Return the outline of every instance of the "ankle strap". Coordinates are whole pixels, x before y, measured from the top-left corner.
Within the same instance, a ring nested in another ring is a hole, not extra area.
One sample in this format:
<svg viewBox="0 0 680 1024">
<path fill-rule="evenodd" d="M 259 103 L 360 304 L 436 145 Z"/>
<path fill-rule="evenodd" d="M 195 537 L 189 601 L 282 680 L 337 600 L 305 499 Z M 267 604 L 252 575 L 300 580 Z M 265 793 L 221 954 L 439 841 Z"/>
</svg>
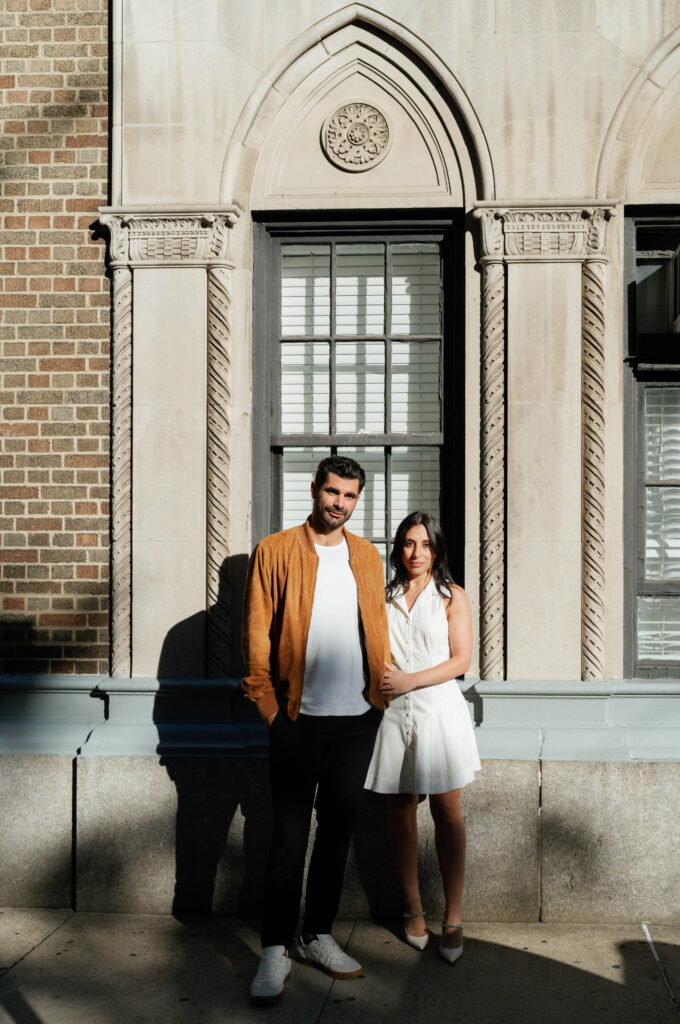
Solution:
<svg viewBox="0 0 680 1024">
<path fill-rule="evenodd" d="M 459 924 L 452 923 L 442 922 L 442 928 L 452 928 L 462 930 L 464 929 L 464 925 L 459 923 Z"/>
<path fill-rule="evenodd" d="M 419 917 L 424 917 L 426 913 L 424 910 L 420 912 L 410 913 L 404 912 L 401 916 L 405 919 L 409 919 Z"/>
</svg>

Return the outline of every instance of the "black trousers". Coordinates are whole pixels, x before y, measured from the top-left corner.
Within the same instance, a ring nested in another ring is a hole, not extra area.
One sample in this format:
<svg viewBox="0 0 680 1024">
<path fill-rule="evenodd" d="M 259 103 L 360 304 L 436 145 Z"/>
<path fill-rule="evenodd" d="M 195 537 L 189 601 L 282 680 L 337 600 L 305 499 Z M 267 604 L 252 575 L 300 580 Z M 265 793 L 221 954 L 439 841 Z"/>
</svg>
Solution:
<svg viewBox="0 0 680 1024">
<path fill-rule="evenodd" d="M 266 876 L 261 936 L 262 946 L 277 945 L 291 946 L 295 933 L 302 890 L 304 865 L 312 812 L 316 806 L 317 827 L 307 881 L 303 933 L 329 933 L 338 909 L 351 836 L 382 712 L 372 708 L 360 716 L 317 717 L 301 715 L 293 722 L 282 712 L 277 713 L 270 729 L 269 761 L 273 819 L 272 836 Z"/>
</svg>

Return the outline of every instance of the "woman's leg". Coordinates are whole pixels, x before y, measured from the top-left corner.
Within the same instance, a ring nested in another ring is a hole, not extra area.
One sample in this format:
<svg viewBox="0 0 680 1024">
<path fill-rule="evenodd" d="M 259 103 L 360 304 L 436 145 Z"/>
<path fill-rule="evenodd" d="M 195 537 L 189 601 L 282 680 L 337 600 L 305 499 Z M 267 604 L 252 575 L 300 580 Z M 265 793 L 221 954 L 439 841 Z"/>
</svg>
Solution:
<svg viewBox="0 0 680 1024">
<path fill-rule="evenodd" d="M 461 789 L 444 793 L 430 795 L 430 806 L 435 828 L 435 841 L 445 897 L 445 906 L 443 921 L 454 924 L 461 922 L 466 842 L 466 833 L 461 804 Z M 458 929 L 445 929 L 442 938 L 442 946 L 456 949 L 462 942 L 462 931 Z"/>
<path fill-rule="evenodd" d="M 393 794 L 388 797 L 388 814 L 390 839 L 396 870 L 404 893 L 404 912 L 409 913 L 420 913 L 422 909 L 418 880 L 418 848 L 417 815 L 418 797 L 414 794 Z M 405 922 L 409 933 L 415 936 L 422 936 L 428 934 L 423 917 L 417 917 Z"/>
</svg>

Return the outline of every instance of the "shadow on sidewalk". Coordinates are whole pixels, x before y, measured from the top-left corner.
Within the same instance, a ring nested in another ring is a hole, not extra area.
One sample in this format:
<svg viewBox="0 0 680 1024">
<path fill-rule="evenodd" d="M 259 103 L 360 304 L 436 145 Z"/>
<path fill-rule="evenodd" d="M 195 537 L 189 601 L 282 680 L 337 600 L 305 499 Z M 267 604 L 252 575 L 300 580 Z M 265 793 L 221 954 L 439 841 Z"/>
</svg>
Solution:
<svg viewBox="0 0 680 1024">
<path fill-rule="evenodd" d="M 5 1024 L 116 1024 L 134 1020 L 136 1024 L 215 1024 L 262 1020 L 263 1011 L 282 1022 L 317 1020 L 321 1024 L 368 1019 L 372 1024 L 399 1019 L 418 1024 L 455 1020 L 481 1024 L 677 1024 L 677 1014 L 644 939 L 617 941 L 617 936 L 635 934 L 635 925 L 609 929 L 584 926 L 591 937 L 591 948 L 578 946 L 578 926 L 547 927 L 544 940 L 542 926 L 498 925 L 516 941 L 545 945 L 546 955 L 481 939 L 468 939 L 464 958 L 452 969 L 441 961 L 434 941 L 422 955 L 409 948 L 384 927 L 360 922 L 351 934 L 348 950 L 363 961 L 366 977 L 349 982 L 335 982 L 301 965 L 295 965 L 280 1006 L 265 1011 L 249 1006 L 248 988 L 257 963 L 257 934 L 251 923 L 238 919 L 143 917 L 81 914 L 71 918 L 0 980 L 0 1020 Z M 671 980 L 680 980 L 680 947 L 663 941 L 656 948 Z M 565 962 L 565 950 L 580 951 L 581 964 Z M 350 926 L 338 926 L 346 935 Z"/>
</svg>

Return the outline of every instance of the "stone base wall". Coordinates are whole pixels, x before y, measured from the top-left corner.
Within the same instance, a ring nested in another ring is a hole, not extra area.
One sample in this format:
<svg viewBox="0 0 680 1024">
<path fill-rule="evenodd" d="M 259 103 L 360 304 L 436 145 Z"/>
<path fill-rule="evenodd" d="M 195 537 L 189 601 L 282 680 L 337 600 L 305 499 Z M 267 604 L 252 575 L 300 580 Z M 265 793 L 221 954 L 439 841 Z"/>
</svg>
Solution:
<svg viewBox="0 0 680 1024">
<path fill-rule="evenodd" d="M 0 672 L 94 673 L 108 670 L 109 388 L 110 287 L 104 272 L 104 245 L 92 239 L 92 227 L 108 191 L 108 0 L 7 0 L 0 15 L 0 220 L 0 405 L 0 532 Z"/>
<path fill-rule="evenodd" d="M 0 756 L 0 792 L 6 812 L 0 849 L 0 906 L 67 906 L 73 901 L 78 910 L 129 913 L 211 913 L 258 915 L 270 822 L 266 758 L 47 757 Z M 616 763 L 486 760 L 476 781 L 465 790 L 464 808 L 468 829 L 468 845 L 465 917 L 470 920 L 567 922 L 680 921 L 680 907 L 675 856 L 680 840 L 680 763 Z M 340 917 L 398 917 L 401 903 L 387 843 L 385 798 L 366 792 L 350 856 Z M 443 904 L 428 802 L 419 805 L 423 904 L 435 915 Z"/>
</svg>

